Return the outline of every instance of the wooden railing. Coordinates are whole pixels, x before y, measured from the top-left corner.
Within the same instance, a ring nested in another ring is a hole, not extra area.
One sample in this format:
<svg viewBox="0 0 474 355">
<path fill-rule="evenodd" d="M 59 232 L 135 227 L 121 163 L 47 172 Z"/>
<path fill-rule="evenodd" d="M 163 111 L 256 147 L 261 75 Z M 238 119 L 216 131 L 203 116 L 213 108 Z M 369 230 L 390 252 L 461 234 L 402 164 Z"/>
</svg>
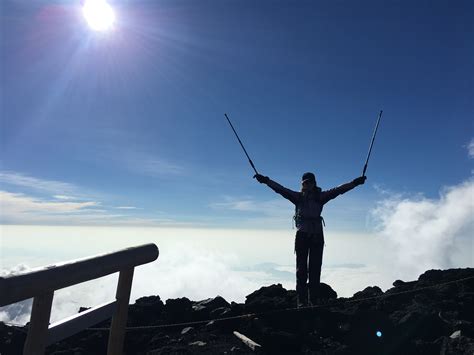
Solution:
<svg viewBox="0 0 474 355">
<path fill-rule="evenodd" d="M 48 266 L 25 273 L 6 277 L 0 277 L 0 307 L 28 299 L 33 297 L 33 304 L 27 338 L 23 350 L 23 355 L 43 355 L 47 345 L 52 344 L 107 319 L 112 318 L 108 342 L 108 355 L 118 355 L 122 354 L 126 323 L 134 269 L 136 266 L 148 263 L 157 259 L 159 254 L 158 247 L 154 244 L 146 244 L 110 253 Z M 54 291 L 63 288 L 111 274 L 120 271 L 116 295 L 116 300 L 90 309 L 53 324 L 49 324 Z"/>
</svg>

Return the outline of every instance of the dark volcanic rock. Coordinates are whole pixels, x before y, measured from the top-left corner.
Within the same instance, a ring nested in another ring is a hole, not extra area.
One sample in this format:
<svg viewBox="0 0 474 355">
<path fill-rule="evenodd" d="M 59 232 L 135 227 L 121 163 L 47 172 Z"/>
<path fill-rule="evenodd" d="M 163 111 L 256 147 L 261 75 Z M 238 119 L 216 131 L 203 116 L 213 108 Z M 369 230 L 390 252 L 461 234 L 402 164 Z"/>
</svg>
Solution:
<svg viewBox="0 0 474 355">
<path fill-rule="evenodd" d="M 286 308 L 294 306 L 293 299 L 292 295 L 289 294 L 287 290 L 283 288 L 281 284 L 273 285 L 267 287 L 263 287 L 256 291 L 255 291 L 246 297 L 245 306 L 246 310 L 250 312 L 259 312 L 272 310 Z"/>
<path fill-rule="evenodd" d="M 426 341 L 433 341 L 445 334 L 449 333 L 449 329 L 446 323 L 440 319 L 440 318 L 437 314 L 433 313 L 410 312 L 397 323 L 397 328 L 400 333 L 404 333 L 405 338 L 410 339 L 420 339 Z"/>
<path fill-rule="evenodd" d="M 145 329 L 130 329 L 126 334 L 124 347 L 126 355 L 168 354 L 255 354 L 232 333 L 238 331 L 261 345 L 260 354 L 338 354 L 342 355 L 361 354 L 432 354 L 453 355 L 474 353 L 474 313 L 471 308 L 474 303 L 474 269 L 453 269 L 449 270 L 430 270 L 421 275 L 418 281 L 395 281 L 394 287 L 384 292 L 376 286 L 367 287 L 350 298 L 336 299 L 337 295 L 328 285 L 322 284 L 319 294 L 321 302 L 315 308 L 296 309 L 296 292 L 284 289 L 281 284 L 263 287 L 247 296 L 245 304 L 229 303 L 220 296 L 197 302 L 193 302 L 186 298 L 170 299 L 164 304 L 158 296 L 143 297 L 130 306 L 128 326 L 151 326 Z M 47 354 L 78 354 L 97 355 L 106 353 L 108 332 L 86 330 L 47 348 Z M 21 354 L 26 330 L 0 324 L 0 355 Z M 106 322 L 102 326 L 107 327 L 110 322 Z"/>
<path fill-rule="evenodd" d="M 356 292 L 353 296 L 354 299 L 368 298 L 375 297 L 379 296 L 383 294 L 383 292 L 380 288 L 376 286 L 371 286 L 373 287 L 368 287 L 366 288 L 362 291 Z"/>
<path fill-rule="evenodd" d="M 396 337 L 395 328 L 389 317 L 385 313 L 377 311 L 364 311 L 366 310 L 358 312 L 352 317 L 349 320 L 350 327 L 348 332 L 345 336 L 345 343 L 349 345 L 351 349 L 353 349 L 358 352 L 368 354 L 386 354 L 393 346 L 394 340 Z"/>
<path fill-rule="evenodd" d="M 470 355 L 474 354 L 474 339 L 462 336 L 461 337 L 454 339 L 447 337 L 443 337 L 441 347 L 440 354 L 453 354 L 466 355 Z"/>
<path fill-rule="evenodd" d="M 143 297 L 136 300 L 135 304 L 130 306 L 129 311 L 129 317 L 128 321 L 129 325 L 151 325 L 156 324 L 161 317 L 165 307 L 159 296 L 151 296 L 147 297 Z"/>
<path fill-rule="evenodd" d="M 443 275 L 443 271 L 441 270 L 429 270 L 419 276 L 418 281 L 423 282 L 427 282 L 431 283 L 436 282 L 443 281 L 445 275 Z"/>
<path fill-rule="evenodd" d="M 337 293 L 328 285 L 324 283 L 320 283 L 318 290 L 318 297 L 320 300 L 325 301 L 338 298 L 337 297 Z"/>
<path fill-rule="evenodd" d="M 220 308 L 213 309 L 209 314 L 211 318 L 220 318 L 230 316 L 232 312 L 231 308 L 227 307 L 218 307 Z"/>
<path fill-rule="evenodd" d="M 172 299 L 168 299 L 165 304 L 164 317 L 167 320 L 175 322 L 175 323 L 180 322 L 188 321 L 192 318 L 193 314 L 192 303 L 188 298 L 182 297 L 184 298 Z"/>
<path fill-rule="evenodd" d="M 18 355 L 22 354 L 23 345 L 26 339 L 26 331 L 22 329 L 15 327 L 8 326 L 1 322 L 0 323 L 0 354 L 5 354 Z"/>
<path fill-rule="evenodd" d="M 439 284 L 465 278 L 469 278 L 471 279 L 463 281 L 465 284 L 474 285 L 474 279 L 472 279 L 472 268 L 458 268 L 460 269 L 436 270 L 429 270 L 419 276 L 418 280 L 420 287 L 426 284 Z"/>
<path fill-rule="evenodd" d="M 220 296 L 216 296 L 218 297 L 208 299 L 201 301 L 193 303 L 192 308 L 195 313 L 195 316 L 200 319 L 207 319 L 211 317 L 217 317 L 222 316 L 226 313 L 230 312 L 230 305 L 225 299 Z"/>
<path fill-rule="evenodd" d="M 405 285 L 406 282 L 401 280 L 397 280 L 393 282 L 393 286 L 395 287 L 399 287 Z"/>
<path fill-rule="evenodd" d="M 218 296 L 214 298 L 210 298 L 202 301 L 196 302 L 193 303 L 193 310 L 196 311 L 200 311 L 203 309 L 211 310 L 222 307 L 230 307 L 230 305 L 223 297 L 219 296 Z"/>
<path fill-rule="evenodd" d="M 99 355 L 107 353 L 107 347 L 108 333 L 104 332 L 98 332 L 84 331 L 57 343 L 53 346 L 48 347 L 47 350 L 51 351 L 51 354 L 67 354 L 69 350 L 69 354 L 86 355 Z"/>
</svg>

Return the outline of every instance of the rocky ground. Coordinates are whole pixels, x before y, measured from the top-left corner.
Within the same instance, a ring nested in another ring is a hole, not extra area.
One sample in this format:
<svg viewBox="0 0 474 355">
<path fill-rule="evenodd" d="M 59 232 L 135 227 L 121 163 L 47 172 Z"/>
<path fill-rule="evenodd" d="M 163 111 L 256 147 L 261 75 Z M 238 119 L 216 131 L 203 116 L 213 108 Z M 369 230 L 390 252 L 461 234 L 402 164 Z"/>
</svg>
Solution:
<svg viewBox="0 0 474 355">
<path fill-rule="evenodd" d="M 252 353 L 277 354 L 474 354 L 474 269 L 430 270 L 421 275 L 417 281 L 406 282 L 398 280 L 393 283 L 394 287 L 383 293 L 379 287 L 369 287 L 350 298 L 337 298 L 337 294 L 328 285 L 322 284 L 320 305 L 313 308 L 295 310 L 296 292 L 285 290 L 280 284 L 262 288 L 248 295 L 244 304 L 229 303 L 221 297 L 195 302 L 186 298 L 170 299 L 163 303 L 159 296 L 152 296 L 139 299 L 129 309 L 128 331 L 125 342 L 125 354 L 245 354 Z M 87 330 L 47 348 L 47 354 L 106 354 L 108 331 Z M 11 327 L 0 323 L 0 355 L 21 354 L 26 328 Z M 253 350 L 234 334 L 235 330 L 260 345 Z M 150 326 L 150 328 L 132 329 L 138 326 Z M 167 325 L 188 322 L 196 322 L 192 324 Z M 107 322 L 96 327 L 108 327 Z"/>
</svg>

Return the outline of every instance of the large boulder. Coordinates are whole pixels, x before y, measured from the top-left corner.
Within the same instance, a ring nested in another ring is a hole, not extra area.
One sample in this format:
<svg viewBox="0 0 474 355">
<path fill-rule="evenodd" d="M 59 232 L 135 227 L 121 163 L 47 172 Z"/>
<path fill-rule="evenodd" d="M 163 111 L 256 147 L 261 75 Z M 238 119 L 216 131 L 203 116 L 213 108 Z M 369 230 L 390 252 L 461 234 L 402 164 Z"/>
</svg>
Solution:
<svg viewBox="0 0 474 355">
<path fill-rule="evenodd" d="M 192 308 L 194 312 L 194 317 L 198 319 L 205 319 L 213 317 L 217 317 L 222 316 L 229 312 L 230 312 L 231 305 L 221 296 L 217 296 L 217 297 L 204 300 L 196 302 L 193 302 Z"/>
<path fill-rule="evenodd" d="M 445 334 L 449 333 L 449 327 L 436 313 L 423 313 L 418 311 L 414 311 L 408 313 L 397 322 L 396 326 L 400 334 L 404 334 L 405 339 L 419 339 L 425 341 L 434 341 Z"/>
<path fill-rule="evenodd" d="M 376 297 L 383 295 L 383 291 L 377 286 L 368 286 L 370 287 L 366 287 L 363 291 L 356 292 L 353 296 L 353 299 L 360 299 Z"/>
<path fill-rule="evenodd" d="M 128 321 L 129 325 L 133 326 L 136 325 L 149 325 L 156 324 L 158 320 L 162 317 L 162 313 L 165 307 L 159 296 L 150 296 L 137 299 L 134 304 L 130 306 Z"/>
<path fill-rule="evenodd" d="M 436 270 L 432 269 L 434 270 L 429 270 L 425 272 L 419 276 L 418 281 L 422 282 L 431 283 L 442 281 L 445 276 L 445 272 L 441 270 Z"/>
<path fill-rule="evenodd" d="M 165 304 L 164 312 L 164 316 L 167 321 L 172 323 L 183 322 L 191 320 L 193 311 L 192 306 L 193 304 L 188 298 L 184 297 L 182 298 L 172 299 L 168 299 Z"/>
<path fill-rule="evenodd" d="M 332 289 L 330 285 L 326 284 L 321 282 L 318 289 L 318 298 L 321 300 L 325 301 L 338 298 L 337 297 L 337 292 Z"/>
<path fill-rule="evenodd" d="M 290 307 L 295 305 L 292 301 L 292 296 L 287 290 L 283 288 L 281 284 L 277 284 L 266 287 L 261 287 L 259 290 L 255 291 L 246 297 L 245 306 L 247 311 L 254 312 L 263 312 L 276 309 L 281 309 Z"/>
</svg>

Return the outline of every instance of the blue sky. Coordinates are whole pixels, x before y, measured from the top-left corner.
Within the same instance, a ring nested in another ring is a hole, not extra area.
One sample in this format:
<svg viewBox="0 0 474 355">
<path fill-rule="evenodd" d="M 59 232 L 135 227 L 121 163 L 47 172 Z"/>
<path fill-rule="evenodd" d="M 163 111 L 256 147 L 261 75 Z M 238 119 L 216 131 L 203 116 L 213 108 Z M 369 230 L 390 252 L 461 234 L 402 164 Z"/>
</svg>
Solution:
<svg viewBox="0 0 474 355">
<path fill-rule="evenodd" d="M 296 5 L 287 1 L 113 1 L 117 17 L 115 29 L 106 33 L 91 32 L 82 16 L 79 1 L 3 1 L 1 7 L 1 59 L 2 81 L 1 156 L 2 224 L 114 225 L 119 224 L 241 228 L 291 228 L 292 206 L 252 178 L 252 171 L 223 115 L 227 111 L 259 171 L 288 187 L 298 189 L 302 172 L 314 171 L 323 190 L 351 180 L 360 174 L 379 109 L 385 111 L 367 173 L 367 184 L 328 205 L 324 213 L 333 229 L 360 231 L 370 228 L 369 212 L 383 193 L 422 194 L 428 198 L 437 198 L 442 187 L 459 184 L 471 177 L 472 161 L 468 150 L 473 137 L 474 58 L 473 31 L 474 4 L 470 0 L 450 3 L 439 1 L 302 1 Z"/>
</svg>

